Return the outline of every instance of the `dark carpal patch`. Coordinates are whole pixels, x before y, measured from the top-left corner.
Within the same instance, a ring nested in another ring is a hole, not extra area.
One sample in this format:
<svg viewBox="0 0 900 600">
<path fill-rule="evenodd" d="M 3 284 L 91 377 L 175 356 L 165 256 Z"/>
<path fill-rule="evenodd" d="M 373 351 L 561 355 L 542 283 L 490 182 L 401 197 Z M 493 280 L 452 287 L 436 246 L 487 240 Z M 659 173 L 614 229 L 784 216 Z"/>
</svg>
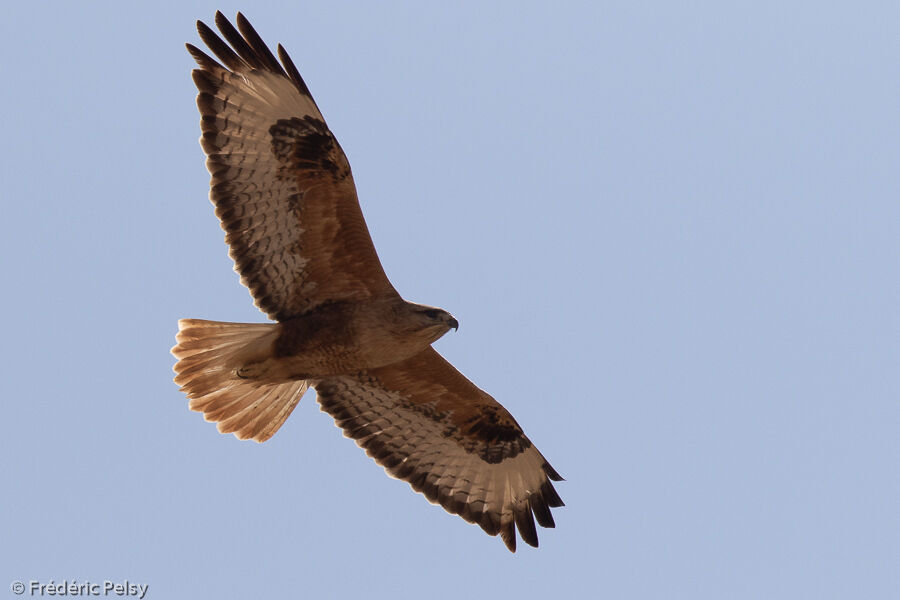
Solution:
<svg viewBox="0 0 900 600">
<path fill-rule="evenodd" d="M 298 169 L 329 175 L 333 181 L 339 181 L 350 175 L 345 160 L 336 161 L 344 155 L 338 143 L 324 122 L 311 116 L 306 116 L 301 118 L 281 119 L 268 129 L 272 139 L 273 152 L 283 166 L 281 177 L 295 177 Z"/>
<path fill-rule="evenodd" d="M 469 452 L 476 452 L 485 462 L 496 464 L 508 458 L 512 458 L 531 447 L 531 443 L 519 426 L 505 420 L 496 408 L 490 407 L 483 412 L 468 419 L 463 428 L 468 437 L 460 438 L 461 445 Z"/>
<path fill-rule="evenodd" d="M 489 409 L 467 421 L 462 431 L 453 421 L 451 412 L 438 410 L 435 403 L 417 403 L 404 399 L 400 396 L 398 406 L 412 413 L 419 415 L 442 425 L 441 434 L 444 438 L 451 439 L 467 453 L 474 454 L 487 463 L 496 464 L 515 457 L 531 447 L 532 443 L 517 425 L 505 423 L 496 410 Z M 317 387 L 321 395 L 322 406 L 329 412 L 333 410 L 331 403 L 326 400 L 329 396 L 336 395 L 334 390 L 326 385 Z M 368 380 L 368 384 L 374 391 L 383 388 L 382 383 L 366 375 L 361 375 Z M 363 436 L 351 435 L 357 439 Z"/>
</svg>

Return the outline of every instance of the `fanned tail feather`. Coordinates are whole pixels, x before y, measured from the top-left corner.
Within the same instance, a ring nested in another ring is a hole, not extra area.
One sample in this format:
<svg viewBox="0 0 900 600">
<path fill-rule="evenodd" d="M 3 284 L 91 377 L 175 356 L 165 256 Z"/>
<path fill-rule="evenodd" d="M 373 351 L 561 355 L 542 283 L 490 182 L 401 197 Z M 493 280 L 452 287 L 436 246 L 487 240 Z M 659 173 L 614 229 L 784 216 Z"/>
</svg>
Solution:
<svg viewBox="0 0 900 600">
<path fill-rule="evenodd" d="M 204 413 L 205 420 L 216 422 L 218 430 L 223 433 L 233 433 L 240 439 L 252 439 L 258 442 L 264 442 L 273 436 L 288 417 L 308 388 L 308 381 L 299 380 L 268 384 L 239 377 L 237 372 L 243 365 L 265 354 L 278 333 L 277 324 L 250 324 L 219 322 L 194 319 L 181 319 L 176 337 L 177 345 L 170 351 L 179 360 L 174 367 L 176 374 L 175 381 L 190 399 L 190 409 Z"/>
</svg>

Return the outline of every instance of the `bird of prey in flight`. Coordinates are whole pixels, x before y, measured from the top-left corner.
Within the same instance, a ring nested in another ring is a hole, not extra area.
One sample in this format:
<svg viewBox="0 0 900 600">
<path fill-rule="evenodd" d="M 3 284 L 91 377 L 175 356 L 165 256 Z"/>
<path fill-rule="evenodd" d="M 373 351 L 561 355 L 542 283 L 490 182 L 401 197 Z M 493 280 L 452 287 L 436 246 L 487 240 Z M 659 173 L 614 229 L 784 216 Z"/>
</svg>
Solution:
<svg viewBox="0 0 900 600">
<path fill-rule="evenodd" d="M 187 48 L 200 67 L 192 72 L 201 119 L 201 143 L 211 177 L 210 196 L 242 283 L 248 287 L 257 307 L 276 322 L 248 324 L 182 318 L 172 352 L 177 359 L 175 380 L 190 400 L 190 409 L 199 411 L 222 432 L 263 443 L 276 433 L 310 386 L 315 388 L 321 408 L 391 476 L 404 480 L 429 500 L 502 539 L 511 552 L 516 548 L 515 529 L 525 543 L 538 546 L 535 519 L 542 527 L 554 527 L 550 508 L 564 506 L 551 481 L 562 480 L 504 407 L 466 378 L 430 346 L 458 323 L 450 313 L 439 308 L 405 301 L 392 286 L 378 258 L 361 211 L 348 161 L 294 64 L 279 44 L 276 58 L 240 12 L 234 26 L 218 11 L 214 20 L 222 36 L 198 21 L 199 36 L 219 61 L 189 43 Z"/>
</svg>

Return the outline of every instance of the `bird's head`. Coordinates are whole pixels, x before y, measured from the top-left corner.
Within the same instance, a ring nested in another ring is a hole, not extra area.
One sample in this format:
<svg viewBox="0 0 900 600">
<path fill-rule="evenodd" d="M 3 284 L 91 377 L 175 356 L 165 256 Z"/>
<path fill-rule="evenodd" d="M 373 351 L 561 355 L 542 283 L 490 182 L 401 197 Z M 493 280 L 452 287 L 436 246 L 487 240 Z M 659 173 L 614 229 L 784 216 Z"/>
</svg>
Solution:
<svg viewBox="0 0 900 600">
<path fill-rule="evenodd" d="M 451 329 L 457 330 L 459 326 L 458 322 L 451 314 L 444 310 L 436 307 L 411 303 L 407 303 L 407 313 L 408 323 L 418 332 L 426 336 L 430 343 L 438 339 Z"/>
</svg>

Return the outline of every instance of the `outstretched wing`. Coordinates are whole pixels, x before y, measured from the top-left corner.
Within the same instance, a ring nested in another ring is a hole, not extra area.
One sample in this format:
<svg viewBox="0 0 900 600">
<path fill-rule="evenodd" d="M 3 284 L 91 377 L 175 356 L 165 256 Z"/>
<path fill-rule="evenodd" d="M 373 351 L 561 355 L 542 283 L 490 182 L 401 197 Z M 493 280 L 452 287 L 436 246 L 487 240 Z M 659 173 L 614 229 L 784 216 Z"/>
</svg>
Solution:
<svg viewBox="0 0 900 600">
<path fill-rule="evenodd" d="M 337 424 L 391 475 L 409 482 L 412 488 L 448 511 L 482 527 L 490 535 L 500 534 L 509 550 L 516 551 L 515 528 L 526 543 L 537 547 L 538 541 L 534 518 L 542 527 L 555 527 L 550 508 L 564 506 L 550 480 L 559 481 L 560 477 L 525 435 L 508 411 L 467 379 L 431 347 L 403 362 L 355 375 L 330 378 L 313 383 L 322 409 L 333 416 Z"/>
<path fill-rule="evenodd" d="M 201 139 L 211 177 L 211 198 L 224 230 L 237 271 L 261 310 L 278 321 L 294 317 L 328 301 L 359 300 L 378 295 L 395 293 L 379 261 L 362 214 L 347 158 L 326 124 L 307 87 L 284 49 L 278 45 L 279 63 L 249 23 L 239 12 L 236 28 L 218 11 L 214 20 L 228 44 L 203 23 L 198 21 L 199 35 L 224 66 L 190 44 L 186 46 L 200 67 L 192 73 L 199 92 L 197 102 L 201 115 Z"/>
</svg>

